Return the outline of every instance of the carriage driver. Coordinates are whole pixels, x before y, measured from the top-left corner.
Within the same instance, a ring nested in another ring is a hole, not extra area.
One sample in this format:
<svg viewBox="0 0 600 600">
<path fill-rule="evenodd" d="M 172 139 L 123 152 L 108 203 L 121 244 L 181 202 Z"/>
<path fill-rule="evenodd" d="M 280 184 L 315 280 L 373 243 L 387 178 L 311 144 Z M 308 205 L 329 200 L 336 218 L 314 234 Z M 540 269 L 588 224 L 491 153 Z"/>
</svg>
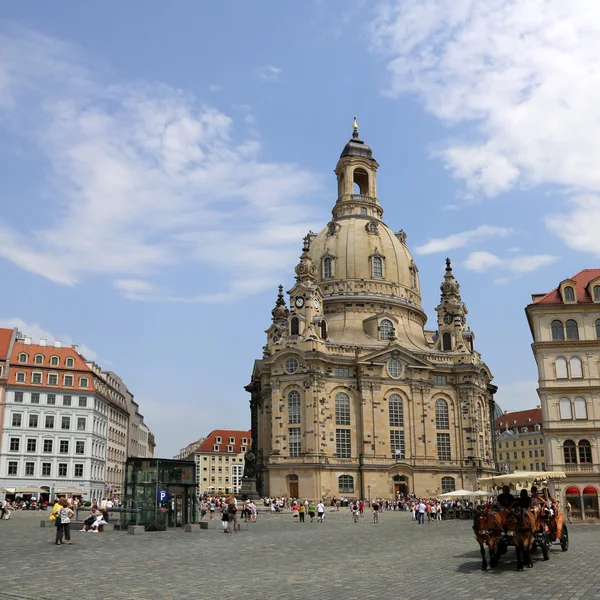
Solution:
<svg viewBox="0 0 600 600">
<path fill-rule="evenodd" d="M 497 498 L 497 503 L 501 510 L 509 508 L 513 505 L 515 499 L 510 493 L 510 488 L 507 484 L 502 487 L 502 493 L 499 494 Z"/>
</svg>

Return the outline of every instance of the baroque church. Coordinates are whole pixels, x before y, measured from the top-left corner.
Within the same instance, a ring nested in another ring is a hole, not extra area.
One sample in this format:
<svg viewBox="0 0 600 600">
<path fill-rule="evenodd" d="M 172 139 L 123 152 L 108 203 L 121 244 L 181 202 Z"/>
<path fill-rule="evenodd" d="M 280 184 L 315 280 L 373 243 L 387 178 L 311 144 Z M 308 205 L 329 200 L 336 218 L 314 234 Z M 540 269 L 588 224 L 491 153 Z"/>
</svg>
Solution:
<svg viewBox="0 0 600 600">
<path fill-rule="evenodd" d="M 475 348 L 475 337 L 466 320 L 467 310 L 448 258 L 434 330 L 424 329 L 427 319 L 421 301 L 418 269 L 409 251 L 405 231 L 393 232 L 382 220 L 384 212 L 377 195 L 377 164 L 370 147 L 360 139 L 355 118 L 352 138 L 345 146 L 336 167 L 337 195 L 331 220 L 319 234 L 309 233 L 305 239 L 287 305 L 281 285 L 261 358 L 255 362 L 250 384 L 251 428 L 258 491 L 262 495 L 318 499 L 344 498 L 395 498 L 399 493 L 430 497 L 459 488 L 476 489 L 476 478 L 496 473 L 493 415 L 495 406 L 491 372 Z"/>
</svg>

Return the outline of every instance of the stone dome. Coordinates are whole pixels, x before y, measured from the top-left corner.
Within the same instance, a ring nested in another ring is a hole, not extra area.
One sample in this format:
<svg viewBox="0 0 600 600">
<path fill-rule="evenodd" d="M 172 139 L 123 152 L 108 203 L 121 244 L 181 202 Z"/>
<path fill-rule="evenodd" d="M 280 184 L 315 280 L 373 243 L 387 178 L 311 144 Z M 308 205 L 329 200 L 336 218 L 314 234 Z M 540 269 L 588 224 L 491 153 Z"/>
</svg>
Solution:
<svg viewBox="0 0 600 600">
<path fill-rule="evenodd" d="M 343 216 L 332 221 L 314 239 L 310 246 L 310 256 L 317 270 L 316 281 L 325 297 L 345 295 L 357 295 L 386 297 L 404 301 L 422 311 L 418 274 L 415 263 L 405 243 L 406 237 L 403 231 L 395 235 L 383 222 L 366 215 L 356 214 Z M 373 260 L 377 257 L 381 258 L 382 272 L 381 276 L 375 276 Z M 331 273 L 326 272 L 325 259 L 330 258 Z"/>
</svg>

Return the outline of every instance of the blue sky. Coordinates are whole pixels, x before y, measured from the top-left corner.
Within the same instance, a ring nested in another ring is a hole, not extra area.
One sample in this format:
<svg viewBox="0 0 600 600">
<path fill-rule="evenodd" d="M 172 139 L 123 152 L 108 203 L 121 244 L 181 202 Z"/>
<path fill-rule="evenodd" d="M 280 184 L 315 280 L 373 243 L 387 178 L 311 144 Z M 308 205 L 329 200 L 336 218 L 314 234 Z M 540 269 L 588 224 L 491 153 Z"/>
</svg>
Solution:
<svg viewBox="0 0 600 600">
<path fill-rule="evenodd" d="M 598 266 L 600 211 L 600 122 L 597 109 L 600 92 L 600 6 L 593 0 L 565 3 L 560 0 L 441 0 L 261 2 L 63 2 L 58 5 L 40 1 L 4 4 L 0 10 L 0 270 L 4 289 L 0 325 L 17 325 L 26 333 L 80 344 L 87 357 L 120 374 L 136 396 L 158 443 L 157 453 L 166 457 L 216 427 L 243 428 L 249 424 L 248 398 L 243 389 L 261 349 L 279 282 L 289 290 L 304 233 L 324 228 L 336 197 L 333 170 L 357 114 L 361 133 L 379 162 L 378 192 L 389 227 L 405 230 L 420 271 L 423 303 L 432 327 L 446 255 L 451 256 L 480 352 L 495 375 L 502 408 L 519 409 L 537 405 L 535 368 L 524 310 L 531 293 L 548 291 L 578 270 Z"/>
</svg>

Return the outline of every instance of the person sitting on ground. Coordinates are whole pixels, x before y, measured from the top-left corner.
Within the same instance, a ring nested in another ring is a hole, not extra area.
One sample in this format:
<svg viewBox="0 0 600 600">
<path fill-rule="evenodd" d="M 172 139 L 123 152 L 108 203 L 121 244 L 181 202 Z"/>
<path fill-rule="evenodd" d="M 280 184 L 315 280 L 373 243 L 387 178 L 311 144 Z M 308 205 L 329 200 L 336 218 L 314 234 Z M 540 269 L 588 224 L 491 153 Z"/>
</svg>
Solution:
<svg viewBox="0 0 600 600">
<path fill-rule="evenodd" d="M 498 506 L 502 509 L 506 509 L 511 507 L 515 501 L 515 499 L 510 492 L 510 488 L 507 484 L 502 487 L 502 493 L 498 495 L 497 500 Z"/>
<path fill-rule="evenodd" d="M 104 517 L 104 513 L 102 511 L 98 511 L 99 515 L 98 513 L 94 521 L 91 525 L 88 531 L 88 532 L 97 533 L 99 532 L 99 526 L 107 524 L 107 522 Z"/>
<path fill-rule="evenodd" d="M 101 512 L 96 504 L 91 507 L 90 513 L 86 519 L 84 520 L 83 527 L 80 531 L 84 532 L 89 531 L 92 526 L 96 521 L 97 517 L 102 517 L 103 515 L 102 510 Z"/>
</svg>

